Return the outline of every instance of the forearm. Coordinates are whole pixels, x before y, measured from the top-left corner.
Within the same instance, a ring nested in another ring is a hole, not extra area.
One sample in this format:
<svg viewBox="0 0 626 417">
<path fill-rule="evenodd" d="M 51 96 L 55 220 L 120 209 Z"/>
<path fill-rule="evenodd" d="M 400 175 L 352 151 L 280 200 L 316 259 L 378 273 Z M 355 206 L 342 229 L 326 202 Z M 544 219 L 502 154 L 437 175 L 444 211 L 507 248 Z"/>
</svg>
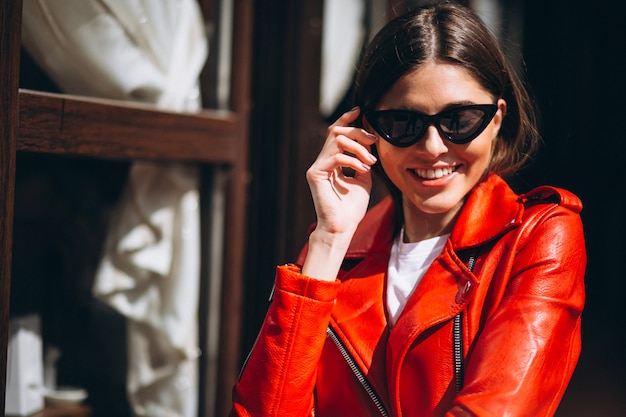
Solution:
<svg viewBox="0 0 626 417">
<path fill-rule="evenodd" d="M 326 281 L 334 281 L 336 278 L 352 238 L 353 234 L 345 234 L 341 235 L 328 233 L 318 230 L 314 230 L 309 237 L 308 251 L 302 267 L 302 274 L 307 276 Z"/>
<path fill-rule="evenodd" d="M 300 275 L 294 267 L 279 267 L 277 273 L 276 287 L 273 300 L 256 343 L 246 364 L 240 380 L 235 387 L 233 394 L 235 415 L 268 417 L 281 415 L 308 416 L 313 406 L 313 392 L 319 358 L 326 338 L 326 330 L 339 283 L 318 281 Z"/>
</svg>

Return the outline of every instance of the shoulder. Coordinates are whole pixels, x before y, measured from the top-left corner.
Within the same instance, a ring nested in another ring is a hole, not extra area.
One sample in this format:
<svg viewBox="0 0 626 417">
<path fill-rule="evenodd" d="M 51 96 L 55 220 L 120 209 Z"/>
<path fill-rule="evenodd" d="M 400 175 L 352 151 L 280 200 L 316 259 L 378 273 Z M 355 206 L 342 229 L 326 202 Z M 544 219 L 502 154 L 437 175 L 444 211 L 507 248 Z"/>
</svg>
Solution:
<svg viewBox="0 0 626 417">
<path fill-rule="evenodd" d="M 523 208 L 522 223 L 523 228 L 532 229 L 542 224 L 547 223 L 550 227 L 560 229 L 560 233 L 582 235 L 582 221 L 580 216 L 583 206 L 581 199 L 573 193 L 567 190 L 561 188 L 550 186 L 541 186 L 519 196 Z"/>
<path fill-rule="evenodd" d="M 534 241 L 537 239 L 543 243 L 534 243 L 549 245 L 544 249 L 548 251 L 557 247 L 575 247 L 579 250 L 584 250 L 584 233 L 580 213 L 583 207 L 582 201 L 574 193 L 561 188 L 549 186 L 540 186 L 527 193 L 520 195 L 520 202 L 523 206 L 523 216 L 518 234 L 522 242 Z"/>
<path fill-rule="evenodd" d="M 581 212 L 583 207 L 582 202 L 578 196 L 567 190 L 561 188 L 544 185 L 536 188 L 527 193 L 521 195 L 520 198 L 526 208 L 529 209 L 535 206 L 539 206 L 549 204 L 553 204 L 571 211 L 577 214 Z"/>
</svg>

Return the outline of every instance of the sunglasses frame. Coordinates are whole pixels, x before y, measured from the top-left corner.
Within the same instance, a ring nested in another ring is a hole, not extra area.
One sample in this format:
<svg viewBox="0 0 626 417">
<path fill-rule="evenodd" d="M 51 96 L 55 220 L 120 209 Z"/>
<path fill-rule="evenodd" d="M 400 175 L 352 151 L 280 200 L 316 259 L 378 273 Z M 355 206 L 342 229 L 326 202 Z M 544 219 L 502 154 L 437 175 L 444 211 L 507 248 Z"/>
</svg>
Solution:
<svg viewBox="0 0 626 417">
<path fill-rule="evenodd" d="M 474 104 L 447 109 L 434 115 L 427 115 L 411 110 L 379 110 L 369 111 L 364 114 L 364 118 L 373 129 L 384 139 L 391 144 L 398 147 L 409 147 L 420 141 L 425 135 L 428 126 L 433 125 L 443 137 L 455 144 L 465 144 L 470 142 L 480 135 L 489 124 L 497 112 L 498 108 L 497 104 Z M 400 143 L 380 128 L 378 120 L 378 116 L 385 114 L 392 114 L 395 113 L 406 114 L 416 116 L 424 123 L 424 127 L 421 132 L 409 141 Z M 464 110 L 470 110 L 477 109 L 483 111 L 485 115 L 478 128 L 466 138 L 460 139 L 454 139 L 446 132 L 441 127 L 441 118 L 453 112 Z"/>
</svg>

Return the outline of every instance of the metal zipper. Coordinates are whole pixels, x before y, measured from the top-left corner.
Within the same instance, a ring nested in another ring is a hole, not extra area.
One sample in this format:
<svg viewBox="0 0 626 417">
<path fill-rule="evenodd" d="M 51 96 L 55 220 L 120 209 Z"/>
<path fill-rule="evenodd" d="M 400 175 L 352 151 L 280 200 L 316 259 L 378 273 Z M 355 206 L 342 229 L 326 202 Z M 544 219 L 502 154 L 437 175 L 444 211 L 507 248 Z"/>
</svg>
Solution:
<svg viewBox="0 0 626 417">
<path fill-rule="evenodd" d="M 456 393 L 459 393 L 462 389 L 464 377 L 463 350 L 462 323 L 462 312 L 454 316 L 453 327 L 453 345 L 454 367 L 454 374 Z M 475 262 L 475 256 L 470 256 L 467 265 L 468 270 L 472 272 Z"/>
<path fill-rule="evenodd" d="M 386 410 L 382 401 L 366 377 L 356 363 L 354 359 L 350 354 L 345 346 L 331 326 L 328 326 L 327 330 L 327 334 L 332 340 L 345 360 L 349 367 L 372 401 L 382 416 L 389 417 L 389 415 Z"/>
<path fill-rule="evenodd" d="M 327 333 L 337 347 L 340 353 L 382 416 L 387 417 L 389 416 L 380 398 L 356 363 L 356 362 L 331 326 L 328 326 Z M 463 350 L 462 327 L 462 312 L 454 317 L 453 328 L 454 374 L 457 394 L 461 390 L 463 383 Z M 475 256 L 471 256 L 468 261 L 467 267 L 472 272 L 475 262 Z"/>
<path fill-rule="evenodd" d="M 453 328 L 454 370 L 454 374 L 456 393 L 460 392 L 462 388 L 463 382 L 463 347 L 462 334 L 461 313 L 460 313 L 454 317 Z"/>
</svg>

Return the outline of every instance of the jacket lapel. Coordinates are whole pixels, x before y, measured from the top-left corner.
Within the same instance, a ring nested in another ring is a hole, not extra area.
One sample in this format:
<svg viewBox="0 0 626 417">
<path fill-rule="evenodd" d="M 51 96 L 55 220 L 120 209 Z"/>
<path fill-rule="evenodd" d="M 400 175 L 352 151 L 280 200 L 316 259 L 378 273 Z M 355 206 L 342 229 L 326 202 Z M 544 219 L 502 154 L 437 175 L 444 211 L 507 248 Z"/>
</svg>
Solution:
<svg viewBox="0 0 626 417">
<path fill-rule="evenodd" d="M 388 353 L 392 363 L 400 363 L 398 359 L 402 357 L 417 337 L 426 330 L 440 323 L 450 320 L 462 310 L 466 300 L 459 296 L 465 287 L 462 283 L 469 283 L 468 289 L 477 284 L 477 279 L 462 263 L 452 250 L 451 242 L 449 240 L 441 255 L 434 260 L 405 306 L 390 334 L 388 346 L 394 347 Z"/>
<path fill-rule="evenodd" d="M 394 217 L 392 200 L 387 198 L 370 210 L 359 226 L 346 256 L 346 268 L 341 271 L 339 278 L 342 282 L 331 317 L 331 324 L 355 361 L 379 394 L 386 393 L 385 347 L 387 343 L 388 332 L 385 308 L 383 301 L 386 276 L 392 239 Z"/>
<path fill-rule="evenodd" d="M 450 239 L 456 251 L 480 246 L 520 224 L 523 212 L 523 204 L 519 198 L 499 176 L 492 174 L 476 187 L 468 197 L 452 231 Z"/>
<path fill-rule="evenodd" d="M 467 269 L 465 262 L 456 255 L 459 251 L 480 246 L 520 224 L 523 208 L 517 196 L 499 176 L 491 175 L 472 192 L 462 210 L 443 252 L 433 263 L 414 292 L 391 332 L 388 331 L 384 300 L 385 283 L 394 227 L 394 209 L 392 200 L 387 198 L 369 210 L 356 232 L 346 257 L 348 267 L 340 272 L 339 278 L 342 282 L 331 319 L 331 324 L 365 374 L 371 376 L 370 382 L 384 381 L 386 372 L 396 373 L 397 369 L 385 370 L 385 362 L 396 368 L 401 366 L 402 359 L 416 338 L 428 328 L 451 319 L 463 309 L 467 298 L 461 296 L 464 290 L 480 284 L 476 276 Z M 497 205 L 488 202 L 499 201 Z M 392 360 L 387 363 L 385 356 Z"/>
</svg>

